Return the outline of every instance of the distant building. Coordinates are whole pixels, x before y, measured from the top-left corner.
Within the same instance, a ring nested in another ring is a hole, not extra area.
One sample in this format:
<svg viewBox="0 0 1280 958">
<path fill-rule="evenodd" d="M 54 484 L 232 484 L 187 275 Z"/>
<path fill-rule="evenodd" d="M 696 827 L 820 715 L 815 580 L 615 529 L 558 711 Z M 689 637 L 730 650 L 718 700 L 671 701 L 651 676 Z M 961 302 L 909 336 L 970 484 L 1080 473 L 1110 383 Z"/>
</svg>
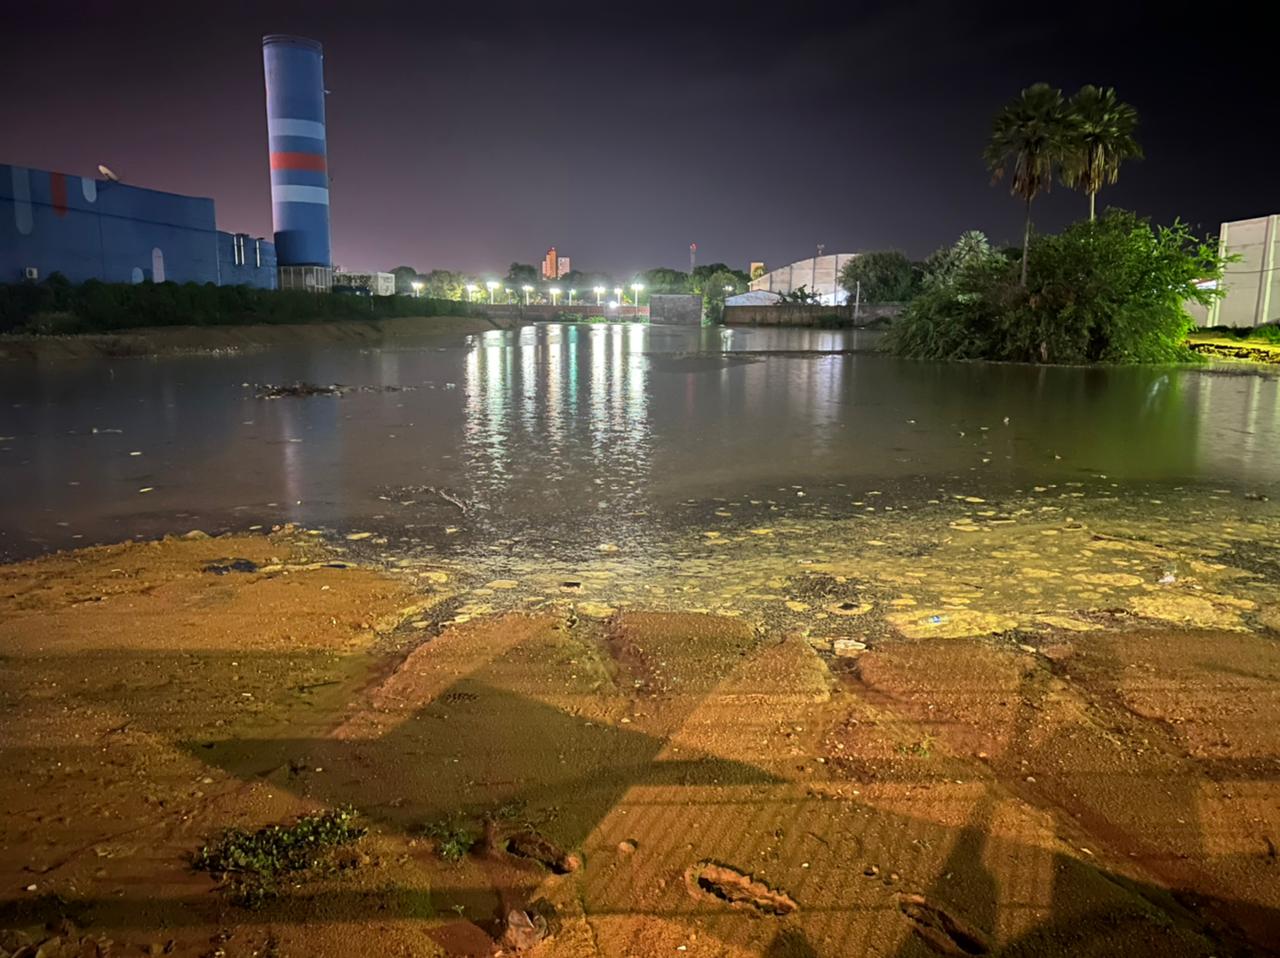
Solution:
<svg viewBox="0 0 1280 958">
<path fill-rule="evenodd" d="M 815 294 L 821 303 L 828 305 L 844 304 L 848 298 L 848 293 L 840 284 L 840 273 L 844 266 L 859 254 L 853 253 L 836 253 L 800 260 L 783 267 L 767 272 L 751 281 L 749 288 L 754 291 L 767 291 L 785 295 L 792 293 L 802 286 L 809 292 Z"/>
<path fill-rule="evenodd" d="M 1222 255 L 1238 255 L 1241 259 L 1226 266 L 1222 284 L 1226 294 L 1206 310 L 1192 303 L 1189 307 L 1198 324 L 1208 326 L 1253 327 L 1280 320 L 1280 215 L 1274 214 L 1253 219 L 1222 223 L 1218 249 Z"/>
<path fill-rule="evenodd" d="M 390 296 L 395 294 L 395 274 L 383 272 L 363 273 L 349 273 L 335 270 L 332 277 L 332 284 L 334 289 L 343 288 L 350 290 L 362 290 L 373 296 Z"/>
<path fill-rule="evenodd" d="M 562 278 L 571 271 L 571 258 L 567 256 L 557 258 L 556 273 L 556 279 Z"/>
<path fill-rule="evenodd" d="M 752 261 L 749 265 L 748 276 L 753 280 L 766 274 L 766 264 L 762 261 Z"/>
<path fill-rule="evenodd" d="M 555 247 L 550 247 L 547 252 L 542 263 L 541 274 L 544 280 L 554 280 L 559 278 L 558 267 L 558 259 L 557 252 Z"/>
</svg>

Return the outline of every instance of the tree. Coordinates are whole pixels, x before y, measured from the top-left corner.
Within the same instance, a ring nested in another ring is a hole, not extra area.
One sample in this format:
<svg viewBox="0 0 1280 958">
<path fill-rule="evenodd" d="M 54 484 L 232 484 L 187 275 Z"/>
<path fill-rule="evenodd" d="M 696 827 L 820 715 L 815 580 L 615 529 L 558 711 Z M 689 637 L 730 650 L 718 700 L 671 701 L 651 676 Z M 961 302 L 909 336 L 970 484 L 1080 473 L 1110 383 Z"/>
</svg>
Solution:
<svg viewBox="0 0 1280 958">
<path fill-rule="evenodd" d="M 719 325 L 722 319 L 725 300 L 729 296 L 746 289 L 746 283 L 742 282 L 741 273 L 726 268 L 705 275 L 702 279 L 700 290 L 703 300 L 703 315 L 706 322 Z"/>
<path fill-rule="evenodd" d="M 1186 307 L 1190 301 L 1208 306 L 1220 293 L 1213 281 L 1222 278 L 1225 263 L 1214 240 L 1200 240 L 1181 222 L 1169 227 L 1153 226 L 1132 213 L 1112 209 L 1094 221 L 1080 221 L 1058 235 L 1036 236 L 1031 243 L 1032 274 L 1028 288 L 1019 283 L 1013 261 L 998 252 L 970 257 L 947 283 L 931 284 L 909 305 L 889 334 L 891 347 L 902 355 L 931 359 L 985 359 L 1049 363 L 1164 363 L 1191 360 L 1185 337 L 1195 324 Z"/>
<path fill-rule="evenodd" d="M 463 300 L 465 296 L 465 285 L 467 281 L 463 275 L 449 270 L 437 269 L 429 272 L 423 278 L 426 293 L 429 297 L 443 299 Z"/>
<path fill-rule="evenodd" d="M 952 246 L 939 249 L 925 261 L 921 285 L 926 288 L 950 286 L 961 272 L 973 264 L 995 257 L 1002 257 L 1003 253 L 992 248 L 985 234 L 975 229 L 962 234 Z"/>
<path fill-rule="evenodd" d="M 639 279 L 651 293 L 688 293 L 692 288 L 690 275 L 679 270 L 663 267 L 658 267 L 647 270 L 640 274 Z"/>
<path fill-rule="evenodd" d="M 909 301 L 915 294 L 919 286 L 921 269 L 899 251 L 878 251 L 861 254 L 845 264 L 840 273 L 840 283 L 849 293 L 851 299 L 855 296 L 860 284 L 860 300 L 869 303 L 897 303 Z"/>
<path fill-rule="evenodd" d="M 395 276 L 395 289 L 397 294 L 413 294 L 412 283 L 418 280 L 418 271 L 414 268 L 406 266 L 397 266 L 389 271 Z"/>
<path fill-rule="evenodd" d="M 511 263 L 505 278 L 506 285 L 517 291 L 524 285 L 532 285 L 537 283 L 539 279 L 538 269 L 531 265 L 515 262 Z"/>
<path fill-rule="evenodd" d="M 1072 121 L 1062 173 L 1064 183 L 1085 193 L 1089 199 L 1089 220 L 1095 220 L 1096 195 L 1104 185 L 1116 184 L 1122 161 L 1142 158 L 1142 151 L 1134 136 L 1138 123 L 1138 115 L 1133 107 L 1119 100 L 1114 89 L 1085 85 L 1071 99 L 1068 106 Z"/>
<path fill-rule="evenodd" d="M 1025 202 L 1025 220 L 1022 250 L 1021 285 L 1026 287 L 1031 233 L 1031 203 L 1037 195 L 1050 189 L 1055 171 L 1064 158 L 1070 137 L 1071 120 L 1061 91 L 1043 83 L 1037 83 L 1021 91 L 1019 97 L 1003 108 L 994 120 L 990 139 L 983 156 L 993 175 L 994 184 L 1011 168 L 1010 192 Z"/>
</svg>

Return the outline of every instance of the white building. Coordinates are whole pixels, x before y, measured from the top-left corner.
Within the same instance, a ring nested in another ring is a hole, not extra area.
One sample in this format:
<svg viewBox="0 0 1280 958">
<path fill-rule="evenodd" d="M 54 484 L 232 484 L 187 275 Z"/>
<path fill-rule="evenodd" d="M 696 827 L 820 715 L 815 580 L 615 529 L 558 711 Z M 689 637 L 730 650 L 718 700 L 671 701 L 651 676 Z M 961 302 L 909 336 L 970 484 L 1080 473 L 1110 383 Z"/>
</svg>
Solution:
<svg viewBox="0 0 1280 958">
<path fill-rule="evenodd" d="M 801 260 L 768 272 L 750 282 L 751 291 L 765 291 L 788 295 L 803 285 L 809 292 L 816 294 L 822 304 L 829 305 L 844 304 L 849 296 L 840 284 L 840 272 L 848 262 L 857 257 L 857 253 L 837 253 Z"/>
<path fill-rule="evenodd" d="M 346 287 L 367 290 L 372 296 L 390 296 L 395 294 L 395 276 L 390 273 L 381 272 L 365 273 L 351 273 L 335 271 L 333 275 L 333 285 L 339 287 Z"/>
<path fill-rule="evenodd" d="M 1222 255 L 1240 255 L 1240 261 L 1226 265 L 1223 281 L 1225 296 L 1215 301 L 1208 310 L 1191 304 L 1191 312 L 1201 326 L 1249 327 L 1280 321 L 1280 259 L 1280 213 L 1252 219 L 1222 223 L 1218 247 Z"/>
</svg>

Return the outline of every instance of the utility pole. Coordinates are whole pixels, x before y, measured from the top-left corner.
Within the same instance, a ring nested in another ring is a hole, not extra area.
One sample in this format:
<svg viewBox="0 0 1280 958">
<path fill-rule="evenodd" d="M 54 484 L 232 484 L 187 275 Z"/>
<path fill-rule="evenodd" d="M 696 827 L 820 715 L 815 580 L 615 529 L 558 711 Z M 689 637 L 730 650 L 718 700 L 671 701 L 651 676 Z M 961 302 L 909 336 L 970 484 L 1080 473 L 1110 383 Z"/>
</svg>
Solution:
<svg viewBox="0 0 1280 958">
<path fill-rule="evenodd" d="M 856 283 L 854 321 L 856 325 L 859 318 L 860 312 L 860 302 L 861 284 L 859 279 Z"/>
<path fill-rule="evenodd" d="M 816 246 L 817 254 L 813 262 L 813 268 L 811 277 L 810 292 L 816 296 L 817 295 L 816 276 L 816 270 L 819 260 L 823 254 L 824 244 L 820 243 Z"/>
<path fill-rule="evenodd" d="M 690 244 L 689 251 L 690 273 L 691 277 L 696 267 L 696 260 L 697 244 L 695 242 Z"/>
</svg>

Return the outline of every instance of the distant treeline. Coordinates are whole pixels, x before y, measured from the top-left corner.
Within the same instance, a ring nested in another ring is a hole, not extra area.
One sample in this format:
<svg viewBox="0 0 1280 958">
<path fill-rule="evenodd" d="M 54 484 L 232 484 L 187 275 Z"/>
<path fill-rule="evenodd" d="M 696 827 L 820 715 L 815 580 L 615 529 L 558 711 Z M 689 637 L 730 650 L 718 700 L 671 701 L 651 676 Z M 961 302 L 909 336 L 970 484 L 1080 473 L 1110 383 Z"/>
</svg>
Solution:
<svg viewBox="0 0 1280 958">
<path fill-rule="evenodd" d="M 66 334 L 116 331 L 148 326 L 282 324 L 411 316 L 478 315 L 481 311 L 467 303 L 402 296 L 372 297 L 315 294 L 302 291 L 263 290 L 250 287 L 187 283 L 112 284 L 92 280 L 76 285 L 55 274 L 41 283 L 0 284 L 0 333 Z"/>
</svg>

